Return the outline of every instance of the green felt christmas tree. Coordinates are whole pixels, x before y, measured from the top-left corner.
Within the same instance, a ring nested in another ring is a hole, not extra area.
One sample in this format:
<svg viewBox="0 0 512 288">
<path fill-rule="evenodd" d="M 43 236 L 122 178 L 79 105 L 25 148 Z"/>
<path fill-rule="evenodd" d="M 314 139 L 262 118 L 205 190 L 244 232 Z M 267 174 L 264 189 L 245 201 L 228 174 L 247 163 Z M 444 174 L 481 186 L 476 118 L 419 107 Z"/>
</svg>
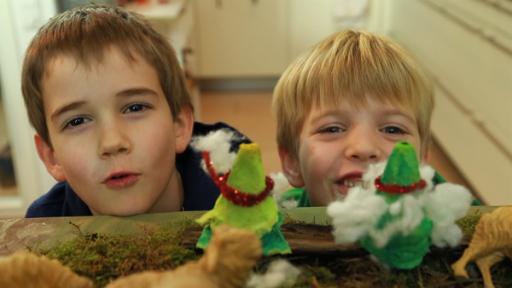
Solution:
<svg viewBox="0 0 512 288">
<path fill-rule="evenodd" d="M 433 225 L 432 220 L 424 216 L 416 227 L 406 234 L 398 233 L 392 236 L 384 247 L 379 247 L 375 242 L 373 238 L 367 235 L 360 241 L 360 245 L 376 257 L 383 263 L 395 268 L 402 269 L 411 269 L 421 264 L 424 255 L 428 252 L 430 245 L 430 237 Z M 401 142 L 396 144 L 389 158 L 383 173 L 375 182 L 377 189 L 377 195 L 384 197 L 385 201 L 390 205 L 401 200 L 405 195 L 421 191 L 426 185 L 425 181 L 420 178 L 419 164 L 414 147 L 410 144 L 406 142 Z M 384 229 L 389 225 L 393 225 L 399 217 L 403 217 L 402 213 L 392 214 L 389 210 L 381 216 L 375 227 L 376 231 Z"/>
<path fill-rule="evenodd" d="M 216 201 L 213 209 L 207 212 L 197 219 L 198 223 L 205 226 L 196 246 L 205 250 L 213 232 L 220 224 L 226 224 L 233 227 L 251 230 L 260 236 L 264 255 L 291 253 L 290 248 L 280 229 L 282 221 L 276 202 L 270 194 L 273 186 L 272 180 L 265 175 L 262 163 L 260 149 L 258 144 L 252 143 L 250 144 L 241 144 L 237 156 L 229 173 L 221 176 L 215 174 L 207 155 L 205 161 L 208 169 L 215 182 L 219 187 L 221 194 Z"/>
</svg>

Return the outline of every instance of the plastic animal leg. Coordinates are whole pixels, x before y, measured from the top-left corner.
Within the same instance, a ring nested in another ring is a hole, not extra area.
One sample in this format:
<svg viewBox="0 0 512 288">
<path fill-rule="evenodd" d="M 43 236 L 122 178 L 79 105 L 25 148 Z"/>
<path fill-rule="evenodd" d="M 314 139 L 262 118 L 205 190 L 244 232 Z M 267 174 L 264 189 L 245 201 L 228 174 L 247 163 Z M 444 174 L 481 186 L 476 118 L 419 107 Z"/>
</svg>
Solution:
<svg viewBox="0 0 512 288">
<path fill-rule="evenodd" d="M 498 262 L 499 262 L 504 259 L 504 254 L 500 252 L 495 252 L 493 253 L 488 255 L 477 260 L 476 263 L 480 271 L 483 278 L 484 286 L 487 288 L 493 288 L 495 287 L 492 280 L 491 271 L 492 266 Z"/>
<path fill-rule="evenodd" d="M 477 254 L 481 255 L 480 251 L 479 251 L 470 245 L 468 248 L 466 248 L 461 258 L 451 266 L 453 270 L 455 276 L 461 276 L 459 277 L 469 278 L 469 276 L 465 268 L 468 263 L 476 258 Z"/>
</svg>

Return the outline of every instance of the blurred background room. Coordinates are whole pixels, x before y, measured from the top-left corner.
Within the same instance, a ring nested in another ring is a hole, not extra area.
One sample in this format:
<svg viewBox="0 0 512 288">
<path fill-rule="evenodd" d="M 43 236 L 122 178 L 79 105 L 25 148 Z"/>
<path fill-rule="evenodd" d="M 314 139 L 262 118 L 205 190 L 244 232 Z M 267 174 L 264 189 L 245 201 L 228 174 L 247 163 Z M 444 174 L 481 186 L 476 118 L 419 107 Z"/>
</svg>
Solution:
<svg viewBox="0 0 512 288">
<path fill-rule="evenodd" d="M 112 0 L 93 2 L 119 5 L 142 14 L 167 38 L 176 50 L 192 91 L 196 119 L 203 122 L 225 121 L 239 129 L 262 147 L 264 164 L 267 172 L 278 172 L 280 168 L 275 141 L 275 126 L 270 109 L 272 90 L 278 78 L 290 62 L 314 44 L 332 33 L 345 29 L 366 30 L 391 37 L 411 52 L 429 73 L 435 83 L 436 103 L 432 126 L 434 140 L 430 148 L 429 163 L 450 181 L 466 185 L 487 205 L 506 205 L 512 202 L 512 0 L 210 0 Z M 20 89 L 20 79 L 23 54 L 30 40 L 41 25 L 58 12 L 91 2 L 84 0 L 0 0 L 0 136 L 0 216 L 22 216 L 28 204 L 55 184 L 38 159 L 33 142 L 34 131 L 29 125 Z"/>
</svg>

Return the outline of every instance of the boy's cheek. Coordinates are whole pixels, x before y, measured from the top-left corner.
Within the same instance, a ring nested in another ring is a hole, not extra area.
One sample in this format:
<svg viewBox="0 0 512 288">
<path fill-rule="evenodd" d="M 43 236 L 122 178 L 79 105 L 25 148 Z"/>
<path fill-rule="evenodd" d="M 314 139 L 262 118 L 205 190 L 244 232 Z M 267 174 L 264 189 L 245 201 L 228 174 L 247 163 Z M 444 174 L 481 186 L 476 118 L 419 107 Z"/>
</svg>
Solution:
<svg viewBox="0 0 512 288">
<path fill-rule="evenodd" d="M 324 199 L 326 197 L 317 197 L 321 195 L 315 195 L 310 193 L 309 198 L 312 206 L 315 207 L 320 207 L 327 206 L 331 201 Z"/>
<path fill-rule="evenodd" d="M 334 187 L 329 187 L 328 182 L 325 178 L 325 173 L 314 173 L 317 171 L 310 171 L 309 177 L 310 177 L 308 181 L 306 181 L 305 187 L 309 197 L 312 206 L 327 206 L 331 202 L 335 200 L 334 195 L 332 189 Z"/>
<path fill-rule="evenodd" d="M 82 155 L 78 155 L 75 153 L 72 155 L 68 155 L 63 162 L 59 163 L 61 173 L 60 176 L 62 180 L 58 181 L 71 181 L 75 182 L 80 181 L 82 186 L 83 183 L 98 182 L 102 179 L 101 170 L 94 166 L 94 160 L 89 157 L 85 157 Z"/>
<path fill-rule="evenodd" d="M 34 137 L 35 146 L 39 157 L 45 166 L 50 175 L 57 181 L 65 181 L 66 179 L 63 167 L 59 161 L 58 162 L 53 148 L 44 140 L 37 133 Z"/>
</svg>

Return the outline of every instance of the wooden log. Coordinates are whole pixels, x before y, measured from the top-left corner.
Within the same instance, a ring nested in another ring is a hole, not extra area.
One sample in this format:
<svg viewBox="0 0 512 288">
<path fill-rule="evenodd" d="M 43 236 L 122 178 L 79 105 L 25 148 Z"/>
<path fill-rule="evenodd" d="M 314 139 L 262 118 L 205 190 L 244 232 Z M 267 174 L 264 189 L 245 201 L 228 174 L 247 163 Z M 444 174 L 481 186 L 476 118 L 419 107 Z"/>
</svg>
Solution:
<svg viewBox="0 0 512 288">
<path fill-rule="evenodd" d="M 319 255 L 330 254 L 336 254 L 348 257 L 355 257 L 365 255 L 368 253 L 357 244 L 335 244 L 333 236 L 331 232 L 331 226 L 299 223 L 283 224 L 281 229 L 292 250 L 293 254 L 315 254 Z M 188 229 L 183 233 L 183 237 L 181 243 L 184 247 L 191 248 L 195 247 L 197 240 L 201 233 L 201 228 L 196 226 Z M 455 251 L 463 250 L 463 247 L 467 246 L 468 240 L 464 238 L 461 242 L 460 248 L 441 248 L 431 247 L 431 253 L 443 253 L 448 249 Z"/>
</svg>

